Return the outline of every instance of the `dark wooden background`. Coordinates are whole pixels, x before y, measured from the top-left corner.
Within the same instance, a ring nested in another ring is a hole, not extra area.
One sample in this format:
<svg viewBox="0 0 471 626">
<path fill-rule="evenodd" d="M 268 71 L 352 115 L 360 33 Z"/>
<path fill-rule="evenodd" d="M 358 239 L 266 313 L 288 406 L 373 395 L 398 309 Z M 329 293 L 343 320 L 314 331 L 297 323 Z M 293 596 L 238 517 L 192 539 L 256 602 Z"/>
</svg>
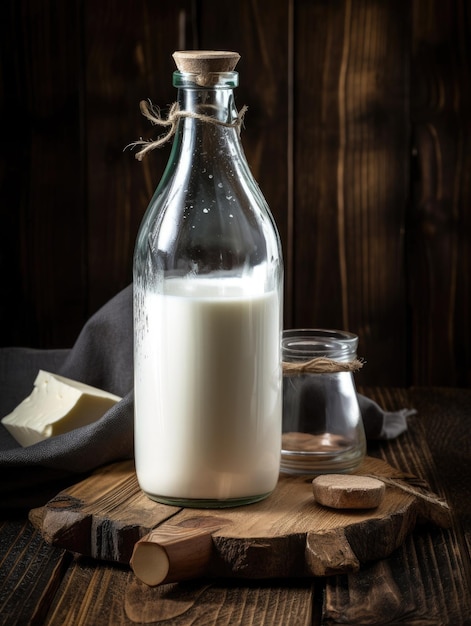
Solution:
<svg viewBox="0 0 471 626">
<path fill-rule="evenodd" d="M 39 348 L 70 347 L 86 319 L 131 280 L 132 254 L 137 228 L 169 155 L 169 145 L 138 163 L 124 146 L 141 136 L 152 137 L 154 131 L 139 113 L 139 100 L 148 98 L 165 109 L 174 99 L 172 51 L 184 48 L 235 49 L 242 55 L 237 103 L 249 105 L 242 137 L 249 163 L 273 211 L 281 234 L 286 264 L 285 327 L 332 327 L 348 329 L 360 335 L 360 354 L 368 360 L 358 382 L 373 385 L 471 385 L 471 3 L 467 0 L 294 0 L 5 0 L 0 7 L 1 90 L 0 241 L 0 345 L 27 345 Z"/>
</svg>

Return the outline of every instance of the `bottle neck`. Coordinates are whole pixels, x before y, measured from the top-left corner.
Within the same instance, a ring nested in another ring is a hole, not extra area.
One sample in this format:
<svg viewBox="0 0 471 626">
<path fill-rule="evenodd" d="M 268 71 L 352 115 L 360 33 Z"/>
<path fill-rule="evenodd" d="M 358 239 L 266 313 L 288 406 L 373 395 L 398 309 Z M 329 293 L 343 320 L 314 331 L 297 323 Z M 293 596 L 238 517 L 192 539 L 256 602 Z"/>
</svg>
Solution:
<svg viewBox="0 0 471 626">
<path fill-rule="evenodd" d="M 178 102 L 180 110 L 196 115 L 214 119 L 223 124 L 232 124 L 237 121 L 238 113 L 235 105 L 233 89 L 238 83 L 238 72 L 216 73 L 208 74 L 201 76 L 194 74 L 175 72 L 173 76 L 173 84 L 178 90 Z M 182 120 L 192 120 L 205 122 L 196 118 L 189 117 Z"/>
</svg>

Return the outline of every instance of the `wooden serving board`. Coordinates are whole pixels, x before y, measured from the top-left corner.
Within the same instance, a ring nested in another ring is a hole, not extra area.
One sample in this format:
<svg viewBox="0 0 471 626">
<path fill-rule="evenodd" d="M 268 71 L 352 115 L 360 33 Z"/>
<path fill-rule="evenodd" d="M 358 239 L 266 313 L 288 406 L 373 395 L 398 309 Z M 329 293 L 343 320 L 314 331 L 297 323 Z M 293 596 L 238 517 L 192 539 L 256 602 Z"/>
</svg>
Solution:
<svg viewBox="0 0 471 626">
<path fill-rule="evenodd" d="M 387 481 L 385 497 L 378 508 L 370 510 L 337 510 L 324 507 L 314 501 L 310 477 L 281 475 L 275 491 L 265 500 L 250 505 L 225 509 L 194 509 L 173 507 L 153 502 L 140 491 L 132 462 L 117 463 L 99 470 L 83 481 L 61 492 L 43 507 L 30 511 L 30 520 L 40 531 L 48 543 L 92 558 L 129 564 L 135 543 L 150 531 L 158 527 L 163 533 L 182 535 L 205 529 L 212 534 L 211 555 L 204 574 L 210 576 L 257 578 L 320 576 L 357 571 L 361 563 L 386 557 L 399 546 L 418 521 L 425 520 L 445 527 L 451 523 L 448 506 L 415 479 L 393 468 L 383 461 L 367 457 L 356 474 L 380 477 Z"/>
</svg>

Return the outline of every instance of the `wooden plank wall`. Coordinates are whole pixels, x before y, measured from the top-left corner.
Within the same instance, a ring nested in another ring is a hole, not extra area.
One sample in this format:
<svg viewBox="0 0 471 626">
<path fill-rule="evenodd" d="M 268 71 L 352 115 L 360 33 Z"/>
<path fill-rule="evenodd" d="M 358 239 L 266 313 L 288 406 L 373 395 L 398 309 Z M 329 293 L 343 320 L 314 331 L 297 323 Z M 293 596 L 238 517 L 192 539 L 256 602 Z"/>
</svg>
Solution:
<svg viewBox="0 0 471 626">
<path fill-rule="evenodd" d="M 471 382 L 471 20 L 468 0 L 256 0 L 236 2 L 221 0 L 6 0 L 0 9 L 0 99 L 2 127 L 0 173 L 0 265 L 4 282 L 0 302 L 0 345 L 27 345 L 43 348 L 71 346 L 86 319 L 131 280 L 132 253 L 137 228 L 168 157 L 170 147 L 155 151 L 140 164 L 123 147 L 140 136 L 151 137 L 153 131 L 139 113 L 138 102 L 147 97 L 165 109 L 174 99 L 171 52 L 185 47 L 235 49 L 242 54 L 237 104 L 249 106 L 242 138 L 249 163 L 272 208 L 282 236 L 286 266 L 285 327 L 338 327 L 357 332 L 367 365 L 358 377 L 359 384 L 468 386 Z"/>
</svg>

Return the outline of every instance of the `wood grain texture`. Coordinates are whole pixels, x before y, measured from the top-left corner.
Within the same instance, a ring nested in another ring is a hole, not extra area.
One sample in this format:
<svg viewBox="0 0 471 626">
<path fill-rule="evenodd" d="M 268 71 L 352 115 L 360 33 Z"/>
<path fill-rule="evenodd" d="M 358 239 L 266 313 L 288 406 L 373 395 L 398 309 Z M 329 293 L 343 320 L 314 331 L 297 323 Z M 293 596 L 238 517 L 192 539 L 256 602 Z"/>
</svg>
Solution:
<svg viewBox="0 0 471 626">
<path fill-rule="evenodd" d="M 353 624 L 382 624 L 386 613 L 390 624 L 439 624 L 446 626 L 457 624 L 468 624 L 471 613 L 471 556 L 466 547 L 466 528 L 469 534 L 471 503 L 469 493 L 471 486 L 469 472 L 456 460 L 457 440 L 464 445 L 460 454 L 469 455 L 469 433 L 460 435 L 460 429 L 469 428 L 471 394 L 468 390 L 459 392 L 451 399 L 450 390 L 413 389 L 410 393 L 408 402 L 418 409 L 417 416 L 409 419 L 409 429 L 399 440 L 374 445 L 375 450 L 392 464 L 397 464 L 420 478 L 427 478 L 448 501 L 454 512 L 455 522 L 452 529 L 425 528 L 414 532 L 388 560 L 369 564 L 357 573 L 332 579 L 327 582 L 323 624 L 330 625 L 346 623 Z M 378 402 L 391 409 L 401 401 L 398 394 L 387 390 L 375 390 L 373 395 Z M 439 414 L 440 418 L 429 423 L 431 416 Z"/>
<path fill-rule="evenodd" d="M 0 523 L 0 579 L 1 583 L 0 602 L 0 623 L 11 626 L 33 623 L 41 624 L 46 616 L 50 603 L 58 588 L 64 574 L 72 559 L 71 554 L 59 549 L 51 549 L 42 539 L 39 533 L 32 528 L 29 523 L 12 521 Z M 27 553 L 29 558 L 24 558 Z"/>
<path fill-rule="evenodd" d="M 389 384 L 398 384 L 404 380 L 406 357 L 405 329 L 406 319 L 403 253 L 403 237 L 407 191 L 408 132 L 407 127 L 408 78 L 406 68 L 408 2 L 348 1 L 325 3 L 300 2 L 296 4 L 295 110 L 295 231 L 296 247 L 294 309 L 296 327 L 335 327 L 355 331 L 360 337 L 359 353 L 375 366 L 358 374 L 358 379 L 377 384 L 380 370 L 386 371 Z"/>
<path fill-rule="evenodd" d="M 118 3 L 113 0 L 107 0 L 98 3 L 91 0 L 85 3 L 84 18 L 86 49 L 86 79 L 84 95 L 87 114 L 85 119 L 87 142 L 87 227 L 89 282 L 89 306 L 91 311 L 95 311 L 118 291 L 132 281 L 132 259 L 136 235 L 145 210 L 164 171 L 170 152 L 171 144 L 155 151 L 142 162 L 136 160 L 131 149 L 125 150 L 126 146 L 142 137 L 153 138 L 159 133 L 140 113 L 139 101 L 149 99 L 164 110 L 175 100 L 176 91 L 172 85 L 172 74 L 176 67 L 170 54 L 181 46 L 191 46 L 181 20 L 189 13 L 190 1 L 182 0 L 166 4 L 143 0 L 127 0 Z"/>
<path fill-rule="evenodd" d="M 1 297 L 0 344 L 5 345 L 29 344 L 48 345 L 76 333 L 77 324 L 84 321 L 86 299 L 84 244 L 86 237 L 84 217 L 85 190 L 83 177 L 84 167 L 80 121 L 82 113 L 79 95 L 80 90 L 82 42 L 80 37 L 79 2 L 75 0 L 65 3 L 21 0 L 3 5 L 0 23 L 2 94 L 1 116 L 3 121 L 1 159 L 2 200 L 0 206 L 0 261 L 6 284 Z"/>
<path fill-rule="evenodd" d="M 145 0 L 121 2 L 40 2 L 25 0 L 5 3 L 1 23 L 2 66 L 2 118 L 10 120 L 2 150 L 1 257 L 2 271 L 9 271 L 1 306 L 0 345 L 30 345 L 38 348 L 71 346 L 87 318 L 131 280 L 133 247 L 138 226 L 165 166 L 170 149 L 152 156 L 142 165 L 124 147 L 141 136 L 153 136 L 154 131 L 139 113 L 139 100 L 150 97 L 164 107 L 174 99 L 171 52 L 180 46 L 193 45 L 185 26 L 191 3 L 185 0 L 171 3 L 168 7 Z"/>
<path fill-rule="evenodd" d="M 311 626 L 312 604 L 315 597 L 313 593 L 314 585 L 312 581 L 270 586 L 261 583 L 245 584 L 229 587 L 223 583 L 191 582 L 166 585 L 152 589 L 136 580 L 128 570 L 107 564 L 98 570 L 88 559 L 80 559 L 68 571 L 56 600 L 52 604 L 46 622 L 51 626 L 70 624 L 80 626 L 109 624 L 115 626 L 137 624 L 158 624 L 162 626 L 178 626 L 202 624 L 210 626 L 227 626 L 235 624 L 255 624 L 275 626 L 282 624 L 290 624 L 298 626 Z"/>
<path fill-rule="evenodd" d="M 438 554 L 445 563 L 448 555 L 440 555 L 443 539 L 436 535 L 409 539 L 390 559 L 369 565 L 357 575 L 329 581 L 326 589 L 325 624 L 373 624 L 384 623 L 387 614 L 387 623 L 396 624 L 440 624 L 444 626 L 455 624 L 466 624 L 469 616 L 469 599 L 461 595 L 464 589 L 456 589 L 454 585 L 444 586 L 445 577 L 451 574 L 456 582 L 452 569 L 442 570 L 438 576 L 431 574 L 429 568 Z"/>
<path fill-rule="evenodd" d="M 471 180 L 469 174 L 471 170 L 471 17 L 468 3 L 417 0 L 413 6 L 411 119 L 416 162 L 410 218 L 409 243 L 410 294 L 412 309 L 412 378 L 416 384 L 471 385 L 470 351 L 469 347 L 471 306 L 470 292 L 471 260 Z"/>
</svg>

